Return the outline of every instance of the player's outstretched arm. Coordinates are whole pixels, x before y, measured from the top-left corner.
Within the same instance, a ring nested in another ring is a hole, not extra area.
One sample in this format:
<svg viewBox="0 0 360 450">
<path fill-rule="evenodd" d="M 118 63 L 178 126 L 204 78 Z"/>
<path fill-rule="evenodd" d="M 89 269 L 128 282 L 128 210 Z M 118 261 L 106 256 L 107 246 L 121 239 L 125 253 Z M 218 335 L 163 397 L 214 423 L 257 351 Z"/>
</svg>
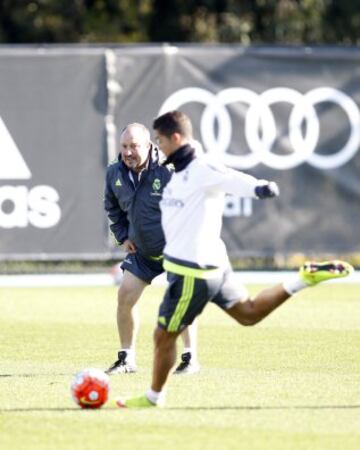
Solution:
<svg viewBox="0 0 360 450">
<path fill-rule="evenodd" d="M 216 165 L 213 161 L 209 160 L 203 170 L 203 178 L 208 188 L 239 196 L 245 198 L 253 198 L 262 199 L 276 197 L 279 195 L 279 188 L 276 182 L 257 178 L 251 175 L 224 166 L 218 163 Z"/>
</svg>

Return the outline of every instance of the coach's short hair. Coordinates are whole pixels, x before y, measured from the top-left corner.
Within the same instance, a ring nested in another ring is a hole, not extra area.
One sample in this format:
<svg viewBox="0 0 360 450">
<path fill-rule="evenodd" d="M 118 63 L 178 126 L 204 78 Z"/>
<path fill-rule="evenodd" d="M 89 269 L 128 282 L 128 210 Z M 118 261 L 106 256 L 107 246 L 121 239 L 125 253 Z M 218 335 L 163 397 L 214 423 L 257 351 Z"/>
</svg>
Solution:
<svg viewBox="0 0 360 450">
<path fill-rule="evenodd" d="M 143 134 L 146 141 L 150 142 L 151 138 L 149 129 L 144 125 L 141 123 L 135 122 L 133 122 L 128 124 L 121 130 L 120 135 L 120 136 L 127 131 L 131 131 L 133 129 L 140 129 Z"/>
<path fill-rule="evenodd" d="M 158 131 L 161 134 L 168 137 L 175 133 L 178 133 L 182 136 L 188 139 L 192 138 L 193 134 L 191 121 L 187 115 L 180 111 L 172 111 L 164 114 L 155 119 L 153 123 L 153 129 Z"/>
</svg>

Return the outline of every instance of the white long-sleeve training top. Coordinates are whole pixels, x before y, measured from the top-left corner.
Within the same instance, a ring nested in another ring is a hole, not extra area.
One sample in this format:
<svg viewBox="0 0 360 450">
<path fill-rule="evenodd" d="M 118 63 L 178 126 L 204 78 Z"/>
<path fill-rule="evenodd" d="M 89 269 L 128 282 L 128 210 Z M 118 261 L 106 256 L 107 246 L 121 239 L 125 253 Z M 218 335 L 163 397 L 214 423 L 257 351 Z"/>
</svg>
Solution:
<svg viewBox="0 0 360 450">
<path fill-rule="evenodd" d="M 264 183 L 264 180 L 259 180 L 252 176 L 225 167 L 211 160 L 205 155 L 196 158 L 189 163 L 186 168 L 181 171 L 173 173 L 172 177 L 164 190 L 160 205 L 162 216 L 162 226 L 164 231 L 166 243 L 164 251 L 166 269 L 166 260 L 175 260 L 182 265 L 202 268 L 219 267 L 225 267 L 229 264 L 225 245 L 220 237 L 225 193 L 230 193 L 241 197 L 256 198 L 255 187 Z"/>
</svg>

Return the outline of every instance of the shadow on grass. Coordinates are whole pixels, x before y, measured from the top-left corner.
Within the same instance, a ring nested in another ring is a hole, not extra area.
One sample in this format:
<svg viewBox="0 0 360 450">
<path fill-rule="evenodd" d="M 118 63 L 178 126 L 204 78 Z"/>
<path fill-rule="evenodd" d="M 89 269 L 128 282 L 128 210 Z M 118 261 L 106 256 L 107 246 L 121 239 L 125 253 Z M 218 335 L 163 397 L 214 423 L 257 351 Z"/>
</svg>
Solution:
<svg viewBox="0 0 360 450">
<path fill-rule="evenodd" d="M 306 405 L 262 406 L 258 406 L 235 406 L 203 407 L 199 406 L 197 407 L 193 406 L 183 407 L 170 407 L 163 409 L 166 411 L 255 411 L 278 410 L 337 410 L 360 409 L 360 405 Z M 82 409 L 76 406 L 73 407 L 57 408 L 37 407 L 21 408 L 0 408 L 0 413 L 35 412 L 72 412 L 77 411 L 81 412 L 86 411 L 96 411 L 99 409 Z M 102 411 L 110 411 L 119 410 L 119 408 L 114 406 L 115 407 L 107 407 L 100 410 Z M 154 412 L 154 409 L 151 408 L 148 410 Z"/>
<path fill-rule="evenodd" d="M 34 374 L 29 373 L 27 374 L 0 374 L 0 378 L 14 378 L 12 377 L 21 378 L 26 378 L 39 377 L 58 376 L 70 376 L 73 374 L 65 373 L 32 373 Z"/>
<path fill-rule="evenodd" d="M 93 408 L 95 409 L 90 408 L 82 409 L 76 406 L 73 407 L 55 408 L 42 407 L 16 408 L 0 408 L 0 414 L 7 413 L 30 412 L 72 412 L 76 411 L 80 412 L 89 411 L 91 412 L 100 410 L 100 409 Z M 101 410 L 101 411 L 118 410 L 119 410 L 119 408 L 114 406 L 115 407 L 110 407 L 102 409 Z"/>
<path fill-rule="evenodd" d="M 269 406 L 230 406 L 208 407 L 170 407 L 165 409 L 170 410 L 205 410 L 203 411 L 210 410 L 228 411 L 255 410 L 320 410 L 343 409 L 360 409 L 360 405 L 299 405 Z"/>
</svg>

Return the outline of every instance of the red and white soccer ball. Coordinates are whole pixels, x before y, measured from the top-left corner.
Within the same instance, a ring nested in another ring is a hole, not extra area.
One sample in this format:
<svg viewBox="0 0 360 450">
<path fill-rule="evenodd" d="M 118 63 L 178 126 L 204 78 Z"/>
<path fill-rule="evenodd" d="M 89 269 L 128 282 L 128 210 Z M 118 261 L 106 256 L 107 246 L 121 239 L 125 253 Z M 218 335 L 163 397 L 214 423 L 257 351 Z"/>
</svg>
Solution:
<svg viewBox="0 0 360 450">
<path fill-rule="evenodd" d="M 81 408 L 93 408 L 91 409 L 99 408 L 107 402 L 110 387 L 109 382 L 109 377 L 102 370 L 93 368 L 85 369 L 77 374 L 73 380 L 71 386 L 71 393 L 74 400 Z"/>
</svg>

